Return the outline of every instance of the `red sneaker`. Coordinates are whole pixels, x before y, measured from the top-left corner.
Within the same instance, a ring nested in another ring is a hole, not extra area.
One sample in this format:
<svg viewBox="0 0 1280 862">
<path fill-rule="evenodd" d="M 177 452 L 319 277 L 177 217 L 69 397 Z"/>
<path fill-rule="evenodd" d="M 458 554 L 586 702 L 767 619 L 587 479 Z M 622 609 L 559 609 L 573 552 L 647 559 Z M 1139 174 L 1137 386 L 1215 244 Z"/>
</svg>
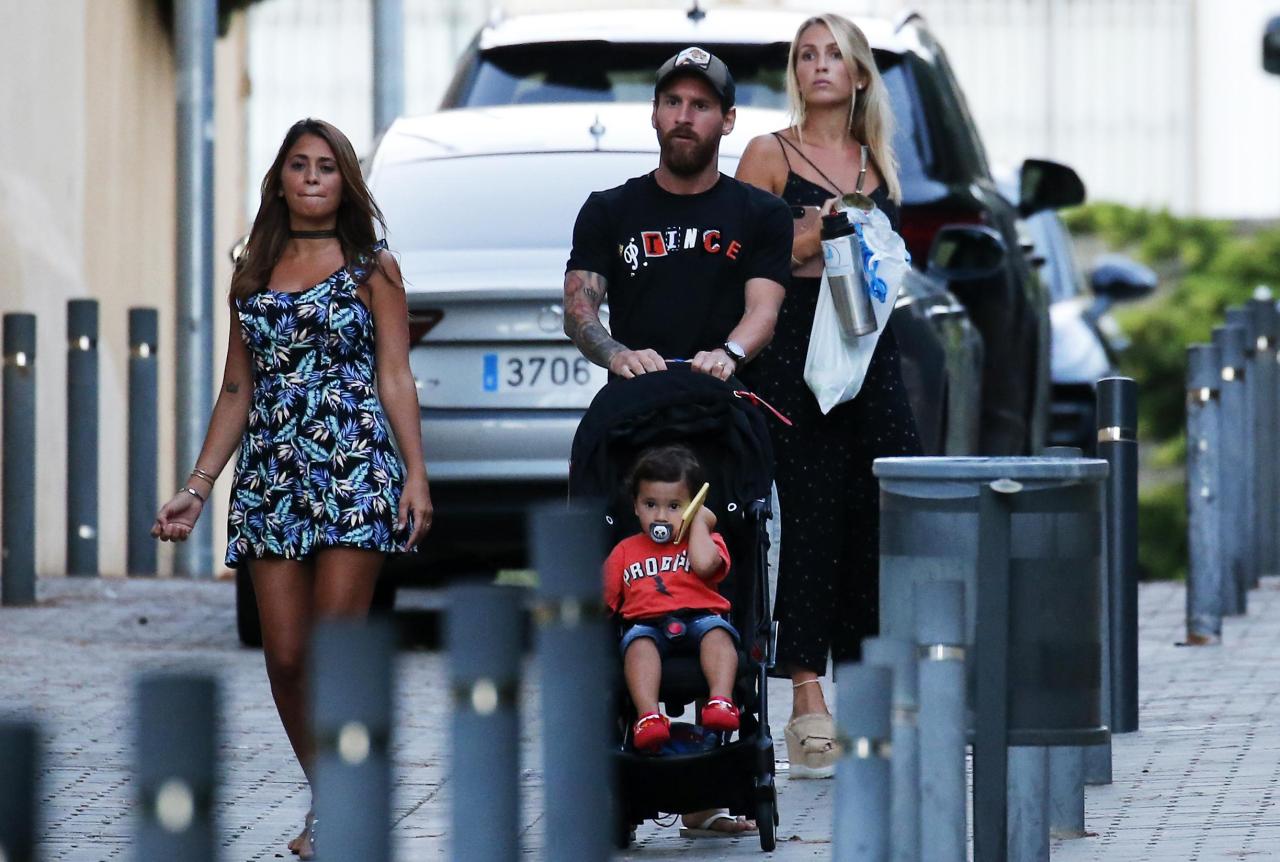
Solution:
<svg viewBox="0 0 1280 862">
<path fill-rule="evenodd" d="M 670 740 L 670 720 L 657 712 L 653 712 L 640 717 L 635 724 L 633 730 L 633 745 L 638 750 L 648 752 L 655 752 Z"/>
<path fill-rule="evenodd" d="M 739 727 L 739 710 L 729 698 L 716 697 L 707 701 L 702 710 L 701 717 L 702 726 L 706 729 L 723 732 L 729 732 L 736 731 Z"/>
</svg>

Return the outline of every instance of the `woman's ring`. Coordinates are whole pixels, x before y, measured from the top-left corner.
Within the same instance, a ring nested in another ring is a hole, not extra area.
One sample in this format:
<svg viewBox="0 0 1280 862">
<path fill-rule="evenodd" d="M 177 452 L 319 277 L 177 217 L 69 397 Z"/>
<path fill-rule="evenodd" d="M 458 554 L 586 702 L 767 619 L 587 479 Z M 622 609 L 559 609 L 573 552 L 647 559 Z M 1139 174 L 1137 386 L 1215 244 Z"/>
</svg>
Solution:
<svg viewBox="0 0 1280 862">
<path fill-rule="evenodd" d="M 721 367 L 725 366 L 725 362 L 717 362 L 715 367 Z"/>
</svg>

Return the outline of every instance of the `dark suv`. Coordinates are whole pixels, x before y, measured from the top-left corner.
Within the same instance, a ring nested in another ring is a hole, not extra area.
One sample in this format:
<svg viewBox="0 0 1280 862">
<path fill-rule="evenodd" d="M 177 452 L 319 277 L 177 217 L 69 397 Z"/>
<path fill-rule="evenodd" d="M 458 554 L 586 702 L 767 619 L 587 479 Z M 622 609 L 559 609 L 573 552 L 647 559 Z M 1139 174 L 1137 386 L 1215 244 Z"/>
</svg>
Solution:
<svg viewBox="0 0 1280 862">
<path fill-rule="evenodd" d="M 1040 449 L 1048 428 L 1049 383 L 1048 297 L 1022 252 L 1014 224 L 1018 216 L 1083 201 L 1083 187 L 1072 169 L 1051 162 L 1029 161 L 1022 168 L 1020 200 L 1016 206 L 1004 200 L 993 181 L 981 140 L 944 53 L 918 14 L 896 20 L 856 19 L 870 41 L 893 103 L 897 124 L 895 140 L 903 189 L 902 234 L 917 265 L 923 267 L 940 228 L 953 224 L 983 225 L 996 233 L 1007 251 L 1000 269 L 977 278 L 951 281 L 947 286 L 964 305 L 985 342 L 979 451 L 984 454 L 1022 454 Z M 695 9 L 686 12 L 668 9 L 544 14 L 495 19 L 483 27 L 464 55 L 441 107 L 452 108 L 555 102 L 650 102 L 654 69 L 679 49 L 696 43 L 726 60 L 737 80 L 739 106 L 786 108 L 785 71 L 789 39 L 806 16 L 798 12 L 728 9 Z"/>
</svg>

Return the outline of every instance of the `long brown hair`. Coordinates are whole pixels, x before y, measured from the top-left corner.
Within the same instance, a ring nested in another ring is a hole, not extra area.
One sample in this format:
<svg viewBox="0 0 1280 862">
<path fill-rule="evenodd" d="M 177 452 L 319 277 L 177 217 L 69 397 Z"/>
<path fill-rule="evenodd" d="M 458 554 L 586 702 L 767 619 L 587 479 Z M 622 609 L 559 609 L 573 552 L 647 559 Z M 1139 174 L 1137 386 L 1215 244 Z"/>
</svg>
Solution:
<svg viewBox="0 0 1280 862">
<path fill-rule="evenodd" d="M 861 93 L 855 88 L 852 94 L 848 128 L 853 137 L 869 148 L 871 159 L 881 175 L 890 198 L 896 202 L 901 200 L 901 187 L 897 173 L 898 163 L 892 144 L 894 122 L 887 89 L 883 82 L 867 37 L 854 23 L 839 15 L 828 13 L 811 17 L 800 25 L 791 43 L 788 60 L 786 83 L 794 129 L 798 138 L 806 116 L 806 106 L 800 90 L 796 71 L 801 36 L 809 27 L 820 24 L 828 28 L 839 48 L 851 81 L 856 84 L 860 72 L 865 72 L 868 80 L 866 88 Z"/>
<path fill-rule="evenodd" d="M 349 263 L 370 250 L 377 240 L 376 224 L 385 235 L 386 228 L 383 215 L 365 184 L 356 153 L 348 138 L 332 124 L 319 119 L 305 118 L 293 124 L 287 132 L 275 158 L 262 180 L 260 206 L 252 226 L 245 249 L 237 261 L 231 284 L 230 299 L 234 303 L 265 287 L 290 238 L 290 219 L 288 207 L 282 195 L 282 170 L 288 154 L 299 138 L 308 133 L 326 141 L 333 152 L 342 181 L 342 197 L 336 216 L 336 227 L 344 258 Z"/>
</svg>

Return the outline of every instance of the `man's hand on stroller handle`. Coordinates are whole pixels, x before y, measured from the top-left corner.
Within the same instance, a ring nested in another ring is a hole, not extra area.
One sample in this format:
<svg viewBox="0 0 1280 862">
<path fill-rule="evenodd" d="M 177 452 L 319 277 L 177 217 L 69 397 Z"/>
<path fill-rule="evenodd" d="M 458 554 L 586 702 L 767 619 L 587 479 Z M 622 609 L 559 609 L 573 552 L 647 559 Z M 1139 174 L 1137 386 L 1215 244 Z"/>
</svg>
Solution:
<svg viewBox="0 0 1280 862">
<path fill-rule="evenodd" d="M 666 370 L 666 362 L 660 354 L 651 349 L 633 350 L 625 349 L 614 354 L 610 359 L 608 365 L 608 370 L 619 377 L 630 378 L 649 372 Z"/>
<path fill-rule="evenodd" d="M 727 381 L 737 370 L 737 362 L 720 347 L 714 350 L 697 352 L 691 362 L 692 370 L 709 375 L 721 380 Z"/>
</svg>

